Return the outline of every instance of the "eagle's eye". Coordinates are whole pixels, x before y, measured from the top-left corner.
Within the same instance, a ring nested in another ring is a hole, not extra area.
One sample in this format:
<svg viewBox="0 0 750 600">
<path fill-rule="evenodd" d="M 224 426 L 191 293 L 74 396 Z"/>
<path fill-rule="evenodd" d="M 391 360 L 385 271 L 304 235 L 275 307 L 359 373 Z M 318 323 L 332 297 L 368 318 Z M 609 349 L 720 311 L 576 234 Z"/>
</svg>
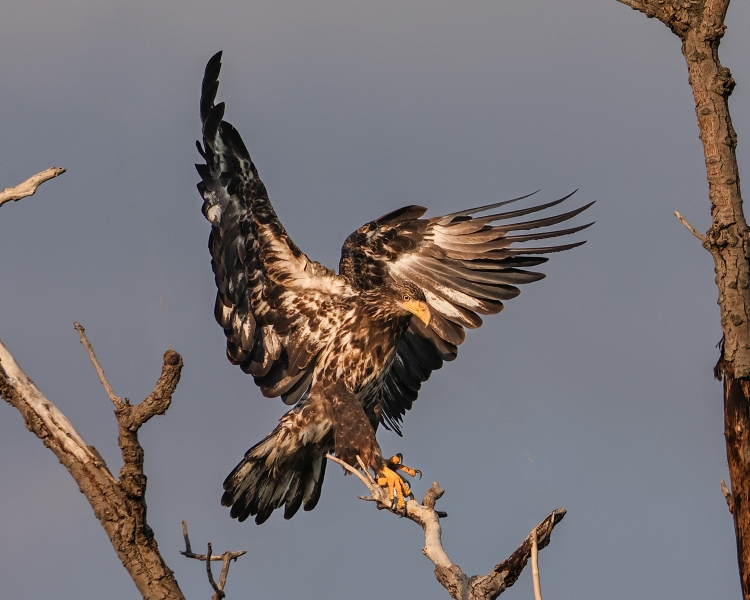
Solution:
<svg viewBox="0 0 750 600">
<path fill-rule="evenodd" d="M 403 297 L 403 301 L 406 302 L 410 301 L 410 296 L 405 294 Z"/>
</svg>

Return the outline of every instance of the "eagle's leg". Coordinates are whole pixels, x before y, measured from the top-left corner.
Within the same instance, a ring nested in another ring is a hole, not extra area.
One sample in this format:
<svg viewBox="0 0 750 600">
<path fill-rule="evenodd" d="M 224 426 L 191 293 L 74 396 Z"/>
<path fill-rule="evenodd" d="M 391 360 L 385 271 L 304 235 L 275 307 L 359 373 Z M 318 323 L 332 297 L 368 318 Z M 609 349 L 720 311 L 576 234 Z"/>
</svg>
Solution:
<svg viewBox="0 0 750 600">
<path fill-rule="evenodd" d="M 419 471 L 410 468 L 403 464 L 403 458 L 401 454 L 396 454 L 382 464 L 381 468 L 377 472 L 377 482 L 380 486 L 388 489 L 388 494 L 393 502 L 395 499 L 396 508 L 404 511 L 406 499 L 412 497 L 413 499 L 413 494 L 409 485 L 397 471 L 402 471 L 411 476 L 415 476 Z"/>
</svg>

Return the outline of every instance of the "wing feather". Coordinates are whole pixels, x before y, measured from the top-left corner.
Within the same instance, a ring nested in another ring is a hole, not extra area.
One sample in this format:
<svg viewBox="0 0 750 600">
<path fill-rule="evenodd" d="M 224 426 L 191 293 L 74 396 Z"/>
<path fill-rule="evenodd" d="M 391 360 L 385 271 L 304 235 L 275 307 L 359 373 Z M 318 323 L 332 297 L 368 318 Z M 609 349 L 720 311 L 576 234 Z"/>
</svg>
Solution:
<svg viewBox="0 0 750 600">
<path fill-rule="evenodd" d="M 203 126 L 203 144 L 196 144 L 206 163 L 195 165 L 201 178 L 198 188 L 204 200 L 203 213 L 212 226 L 209 244 L 217 289 L 215 317 L 226 333 L 228 359 L 254 377 L 265 396 L 282 396 L 286 402 L 295 402 L 301 398 L 310 382 L 309 374 L 323 341 L 323 333 L 320 328 L 312 332 L 310 325 L 318 316 L 321 306 L 332 296 L 353 293 L 346 281 L 319 263 L 311 260 L 294 244 L 273 209 L 264 185 L 240 135 L 232 125 L 224 120 L 225 105 L 215 102 L 221 65 L 221 52 L 208 61 L 203 82 L 200 109 Z M 407 211 L 401 217 L 408 220 L 422 215 Z"/>
<path fill-rule="evenodd" d="M 382 385 L 364 403 L 382 405 L 381 424 L 398 432 L 403 415 L 412 406 L 422 382 L 446 360 L 452 360 L 465 337 L 464 328 L 477 328 L 483 323 L 480 315 L 496 314 L 502 310 L 503 302 L 518 295 L 520 291 L 517 286 L 542 279 L 545 274 L 525 269 L 542 264 L 548 259 L 543 255 L 573 248 L 585 242 L 578 242 L 549 246 L 523 247 L 522 243 L 571 235 L 589 227 L 592 223 L 556 230 L 545 229 L 574 218 L 593 204 L 588 204 L 567 212 L 525 221 L 518 218 L 553 208 L 569 198 L 571 194 L 557 200 L 529 207 L 486 215 L 477 215 L 529 196 L 427 219 L 422 218 L 425 211 L 423 207 L 409 206 L 392 212 L 364 225 L 348 237 L 342 249 L 339 273 L 358 289 L 368 290 L 392 281 L 409 281 L 421 287 L 431 308 L 432 319 L 428 327 L 413 318 L 408 332 L 398 345 L 395 359 L 382 380 Z"/>
</svg>

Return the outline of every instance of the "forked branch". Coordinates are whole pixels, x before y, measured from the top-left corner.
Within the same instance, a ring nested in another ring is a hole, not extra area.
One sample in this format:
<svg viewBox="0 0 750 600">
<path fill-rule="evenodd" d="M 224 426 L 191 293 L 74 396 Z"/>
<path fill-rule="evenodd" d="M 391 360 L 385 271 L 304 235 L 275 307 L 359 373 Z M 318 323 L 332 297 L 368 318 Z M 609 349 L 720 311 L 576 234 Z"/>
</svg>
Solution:
<svg viewBox="0 0 750 600">
<path fill-rule="evenodd" d="M 212 555 L 212 543 L 210 541 L 207 546 L 207 555 L 197 554 L 192 551 L 186 523 L 182 520 L 182 527 L 186 550 L 180 552 L 183 556 L 206 562 L 207 576 L 210 584 L 214 590 L 214 594 L 211 600 L 221 600 L 226 597 L 224 590 L 228 574 L 230 563 L 246 553 L 244 550 L 234 552 L 228 551 L 220 555 Z M 210 561 L 222 561 L 222 568 L 218 584 L 215 582 L 211 568 Z"/>
<path fill-rule="evenodd" d="M 375 482 L 360 462 L 364 474 L 329 453 L 327 458 L 340 465 L 349 472 L 357 476 L 370 491 L 371 497 L 360 497 L 361 499 L 376 502 L 378 509 L 387 510 L 401 517 L 405 517 L 421 526 L 425 536 L 423 552 L 435 565 L 435 575 L 440 584 L 447 590 L 451 597 L 457 600 L 493 600 L 515 583 L 532 555 L 533 542 L 531 537 L 536 536 L 537 546 L 540 550 L 549 544 L 552 530 L 563 518 L 566 513 L 565 509 L 557 509 L 548 516 L 505 561 L 499 563 L 488 575 L 468 577 L 460 567 L 451 561 L 442 546 L 440 519 L 448 515 L 435 509 L 435 504 L 444 492 L 435 481 L 426 493 L 421 504 L 415 500 L 408 500 L 403 510 L 396 507 L 385 489 Z"/>
<path fill-rule="evenodd" d="M 161 376 L 154 390 L 141 405 L 131 406 L 125 401 L 115 412 L 120 432 L 120 444 L 124 462 L 119 481 L 111 473 L 95 448 L 87 444 L 65 416 L 52 402 L 48 400 L 22 370 L 8 350 L 0 342 L 0 396 L 21 413 L 28 428 L 53 452 L 75 480 L 81 492 L 86 496 L 120 559 L 144 599 L 163 600 L 185 600 L 173 574 L 162 558 L 152 531 L 146 521 L 145 489 L 146 479 L 143 473 L 143 450 L 137 439 L 138 428 L 153 415 L 166 410 L 178 381 L 182 365 L 182 358 L 171 349 L 165 354 Z M 82 326 L 78 332 L 85 341 Z"/>
</svg>

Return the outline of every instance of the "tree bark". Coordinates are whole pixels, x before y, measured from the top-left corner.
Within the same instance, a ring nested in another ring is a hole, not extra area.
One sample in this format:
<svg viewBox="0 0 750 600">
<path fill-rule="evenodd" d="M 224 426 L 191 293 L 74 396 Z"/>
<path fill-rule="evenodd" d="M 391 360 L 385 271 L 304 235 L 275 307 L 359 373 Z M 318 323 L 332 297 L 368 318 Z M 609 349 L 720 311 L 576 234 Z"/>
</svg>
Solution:
<svg viewBox="0 0 750 600">
<path fill-rule="evenodd" d="M 750 242 L 742 205 L 739 172 L 735 152 L 737 137 L 732 125 L 728 101 L 735 84 L 728 69 L 721 64 L 718 54 L 719 43 L 726 29 L 724 21 L 730 0 L 617 0 L 665 23 L 682 41 L 682 52 L 686 61 L 704 153 L 711 207 L 712 223 L 702 243 L 714 260 L 723 337 L 720 359 L 715 368 L 715 375 L 724 382 L 725 435 L 731 486 L 729 501 L 734 521 L 740 579 L 744 600 L 750 600 L 750 285 Z"/>
</svg>

